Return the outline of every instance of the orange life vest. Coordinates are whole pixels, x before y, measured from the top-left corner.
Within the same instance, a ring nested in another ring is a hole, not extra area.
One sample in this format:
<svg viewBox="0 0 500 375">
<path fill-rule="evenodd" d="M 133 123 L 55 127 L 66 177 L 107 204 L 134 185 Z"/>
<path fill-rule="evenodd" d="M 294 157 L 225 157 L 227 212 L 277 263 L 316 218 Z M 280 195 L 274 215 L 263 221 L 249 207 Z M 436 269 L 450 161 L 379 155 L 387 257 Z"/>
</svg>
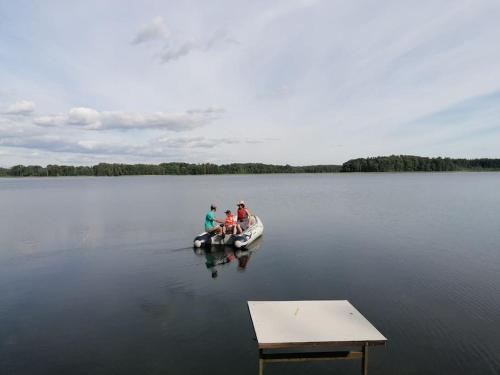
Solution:
<svg viewBox="0 0 500 375">
<path fill-rule="evenodd" d="M 225 225 L 235 225 L 235 221 L 234 220 L 233 215 L 229 215 L 231 216 L 226 216 L 225 223 Z"/>
</svg>

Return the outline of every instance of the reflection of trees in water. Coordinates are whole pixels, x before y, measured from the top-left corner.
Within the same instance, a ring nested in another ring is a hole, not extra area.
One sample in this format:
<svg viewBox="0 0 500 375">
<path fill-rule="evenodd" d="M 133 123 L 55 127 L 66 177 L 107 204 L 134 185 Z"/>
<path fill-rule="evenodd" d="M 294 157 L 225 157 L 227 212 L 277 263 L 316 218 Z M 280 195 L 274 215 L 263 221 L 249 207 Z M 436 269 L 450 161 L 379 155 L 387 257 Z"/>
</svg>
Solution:
<svg viewBox="0 0 500 375">
<path fill-rule="evenodd" d="M 241 272 L 247 268 L 251 255 L 260 248 L 261 241 L 259 238 L 246 249 L 238 249 L 236 250 L 230 247 L 214 247 L 202 249 L 203 248 L 198 248 L 194 249 L 195 254 L 205 257 L 205 266 L 210 272 L 212 278 L 218 278 L 218 269 L 236 260 L 238 264 L 238 270 Z"/>
</svg>

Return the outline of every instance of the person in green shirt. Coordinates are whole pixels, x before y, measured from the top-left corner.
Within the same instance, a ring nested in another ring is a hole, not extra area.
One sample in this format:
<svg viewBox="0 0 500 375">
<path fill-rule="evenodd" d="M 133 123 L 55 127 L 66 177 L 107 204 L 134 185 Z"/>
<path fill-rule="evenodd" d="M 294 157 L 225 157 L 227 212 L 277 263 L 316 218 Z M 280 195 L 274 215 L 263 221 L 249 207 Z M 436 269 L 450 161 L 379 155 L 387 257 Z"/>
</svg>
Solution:
<svg viewBox="0 0 500 375">
<path fill-rule="evenodd" d="M 206 214 L 205 221 L 205 231 L 209 233 L 211 233 L 222 234 L 223 230 L 222 226 L 218 225 L 219 224 L 223 224 L 224 220 L 217 219 L 215 216 L 216 209 L 217 209 L 215 205 L 213 203 L 210 208 L 210 211 Z"/>
</svg>

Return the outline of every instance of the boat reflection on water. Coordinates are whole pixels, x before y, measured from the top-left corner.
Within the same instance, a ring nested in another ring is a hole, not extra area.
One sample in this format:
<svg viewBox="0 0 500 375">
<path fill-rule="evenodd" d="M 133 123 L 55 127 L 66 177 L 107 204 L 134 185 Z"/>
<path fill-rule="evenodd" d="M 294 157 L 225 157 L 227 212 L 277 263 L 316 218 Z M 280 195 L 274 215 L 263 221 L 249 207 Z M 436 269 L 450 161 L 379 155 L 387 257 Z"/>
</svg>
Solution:
<svg viewBox="0 0 500 375">
<path fill-rule="evenodd" d="M 250 258 L 261 246 L 261 239 L 258 239 L 247 247 L 248 248 L 237 249 L 227 246 L 224 247 L 214 246 L 210 248 L 194 248 L 194 252 L 196 255 L 205 257 L 205 266 L 210 272 L 212 278 L 217 278 L 219 270 L 221 270 L 226 267 L 230 263 L 237 263 L 237 268 L 239 272 L 243 272 L 248 266 Z"/>
</svg>

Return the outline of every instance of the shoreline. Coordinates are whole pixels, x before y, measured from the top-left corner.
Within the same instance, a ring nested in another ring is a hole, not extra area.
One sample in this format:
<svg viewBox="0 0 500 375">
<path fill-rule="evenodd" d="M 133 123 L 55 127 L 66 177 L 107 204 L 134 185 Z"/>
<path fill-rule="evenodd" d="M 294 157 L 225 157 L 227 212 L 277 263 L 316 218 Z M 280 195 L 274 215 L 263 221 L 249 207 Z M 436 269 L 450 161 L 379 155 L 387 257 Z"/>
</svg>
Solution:
<svg viewBox="0 0 500 375">
<path fill-rule="evenodd" d="M 357 175 L 361 174 L 365 175 L 388 174 L 421 174 L 425 173 L 434 174 L 445 174 L 468 173 L 489 173 L 500 172 L 500 169 L 484 169 L 482 170 L 473 169 L 469 170 L 436 171 L 365 171 L 347 172 L 343 171 L 339 172 L 285 172 L 263 173 L 231 173 L 209 174 L 138 174 L 106 175 L 65 175 L 43 176 L 37 175 L 15 176 L 0 176 L 0 179 L 24 179 L 28 178 L 39 179 L 53 179 L 70 177 L 71 178 L 99 178 L 142 177 L 192 177 L 215 176 L 258 176 L 287 175 Z"/>
<path fill-rule="evenodd" d="M 90 166 L 57 165 L 50 164 L 43 167 L 39 165 L 16 165 L 9 168 L 0 168 L 0 177 L 52 177 L 69 176 L 76 177 L 83 176 L 162 175 L 247 175 L 270 174 L 288 174 L 307 173 L 312 174 L 335 173 L 379 173 L 424 172 L 481 172 L 500 171 L 500 159 L 487 158 L 471 159 L 457 159 L 437 157 L 433 158 L 409 155 L 392 155 L 363 158 L 351 159 L 341 164 L 321 164 L 293 166 L 289 164 L 282 165 L 258 163 L 236 163 L 226 164 L 170 162 L 155 164 L 139 164 L 101 163 Z"/>
</svg>

